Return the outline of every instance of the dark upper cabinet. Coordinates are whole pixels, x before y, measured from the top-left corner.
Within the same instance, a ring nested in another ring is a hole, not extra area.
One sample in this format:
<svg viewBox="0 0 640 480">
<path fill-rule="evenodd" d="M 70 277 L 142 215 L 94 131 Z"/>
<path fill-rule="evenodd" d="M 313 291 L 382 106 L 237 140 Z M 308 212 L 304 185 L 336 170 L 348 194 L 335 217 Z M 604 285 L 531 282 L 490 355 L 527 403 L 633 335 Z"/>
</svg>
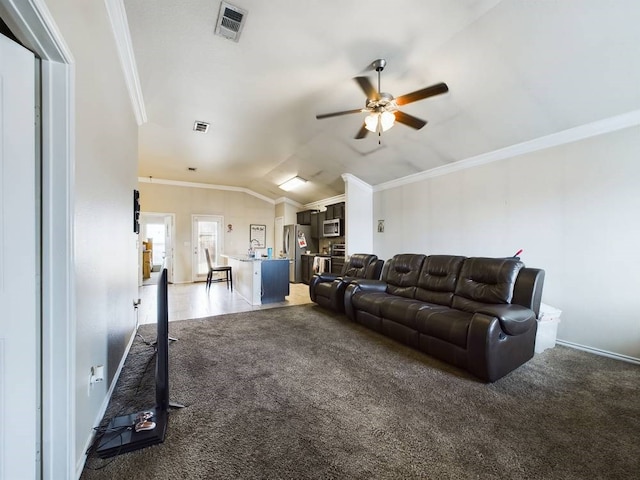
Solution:
<svg viewBox="0 0 640 480">
<path fill-rule="evenodd" d="M 323 222 L 326 217 L 325 211 L 322 212 L 313 212 L 311 215 L 311 237 L 316 239 L 323 238 Z"/>
<path fill-rule="evenodd" d="M 316 210 L 307 210 L 305 211 L 297 212 L 297 223 L 301 225 L 312 225 L 312 213 L 314 213 L 318 211 Z"/>
<path fill-rule="evenodd" d="M 345 219 L 345 205 L 344 201 L 339 203 L 330 205 L 327 206 L 326 215 L 326 219 Z"/>
</svg>

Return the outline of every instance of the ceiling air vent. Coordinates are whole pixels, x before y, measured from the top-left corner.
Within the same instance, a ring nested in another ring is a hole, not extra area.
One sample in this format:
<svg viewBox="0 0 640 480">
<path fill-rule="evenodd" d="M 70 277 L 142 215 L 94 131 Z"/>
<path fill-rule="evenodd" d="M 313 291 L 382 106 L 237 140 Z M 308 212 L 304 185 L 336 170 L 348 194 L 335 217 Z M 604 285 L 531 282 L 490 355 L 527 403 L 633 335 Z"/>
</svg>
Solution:
<svg viewBox="0 0 640 480">
<path fill-rule="evenodd" d="M 193 129 L 194 131 L 199 132 L 205 133 L 208 131 L 209 127 L 210 124 L 205 122 L 199 121 L 195 121 Z"/>
<path fill-rule="evenodd" d="M 236 42 L 238 41 L 241 32 L 248 12 L 247 11 L 222 1 L 220 8 L 218 19 L 215 30 L 216 34 Z"/>
</svg>

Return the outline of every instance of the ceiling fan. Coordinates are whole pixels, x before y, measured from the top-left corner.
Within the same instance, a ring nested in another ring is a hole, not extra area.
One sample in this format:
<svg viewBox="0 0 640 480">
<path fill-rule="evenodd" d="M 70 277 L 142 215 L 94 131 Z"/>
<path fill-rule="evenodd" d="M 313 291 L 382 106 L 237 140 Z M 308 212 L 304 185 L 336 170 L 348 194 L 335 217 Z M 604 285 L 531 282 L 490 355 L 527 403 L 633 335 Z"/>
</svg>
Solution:
<svg viewBox="0 0 640 480">
<path fill-rule="evenodd" d="M 420 129 L 428 122 L 398 110 L 398 107 L 437 95 L 445 93 L 449 90 L 445 83 L 440 83 L 394 98 L 390 93 L 380 92 L 380 74 L 386 65 L 386 59 L 377 59 L 371 64 L 378 73 L 378 90 L 374 88 L 368 77 L 361 76 L 354 79 L 366 95 L 365 108 L 316 115 L 316 119 L 321 119 L 356 113 L 369 113 L 355 138 L 360 139 L 365 137 L 369 131 L 380 134 L 393 126 L 396 121 L 415 129 Z"/>
</svg>

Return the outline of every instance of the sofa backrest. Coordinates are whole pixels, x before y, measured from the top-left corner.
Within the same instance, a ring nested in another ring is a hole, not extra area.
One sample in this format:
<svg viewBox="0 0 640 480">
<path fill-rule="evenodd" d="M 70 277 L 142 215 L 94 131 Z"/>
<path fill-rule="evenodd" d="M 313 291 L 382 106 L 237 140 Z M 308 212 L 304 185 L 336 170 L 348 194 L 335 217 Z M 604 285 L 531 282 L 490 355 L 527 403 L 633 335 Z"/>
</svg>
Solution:
<svg viewBox="0 0 640 480">
<path fill-rule="evenodd" d="M 363 278 L 367 278 L 366 275 L 367 271 L 372 263 L 376 261 L 378 257 L 372 254 L 352 254 L 349 259 L 345 264 L 342 271 L 341 276 L 344 277 Z"/>
<path fill-rule="evenodd" d="M 425 260 L 419 274 L 417 282 L 417 288 L 415 292 L 415 298 L 421 301 L 448 306 L 452 306 L 451 305 L 461 268 L 466 257 L 449 255 L 430 255 Z"/>
<path fill-rule="evenodd" d="M 507 304 L 511 302 L 515 283 L 519 272 L 525 265 L 516 258 L 490 258 L 472 257 L 464 260 L 457 283 L 452 303 L 453 308 L 470 312 L 474 312 L 484 304 Z"/>
<path fill-rule="evenodd" d="M 534 311 L 537 317 L 539 317 L 539 313 L 544 282 L 545 275 L 545 271 L 541 269 L 523 267 L 519 273 L 514 288 L 513 296 L 511 303 L 524 306 Z"/>
<path fill-rule="evenodd" d="M 371 263 L 367 269 L 365 276 L 366 279 L 378 280 L 380 279 L 384 264 L 384 260 L 378 259 Z"/>
<path fill-rule="evenodd" d="M 387 284 L 387 293 L 409 298 L 414 298 L 418 278 L 424 261 L 427 255 L 419 254 L 397 254 L 384 265 L 382 278 Z"/>
</svg>

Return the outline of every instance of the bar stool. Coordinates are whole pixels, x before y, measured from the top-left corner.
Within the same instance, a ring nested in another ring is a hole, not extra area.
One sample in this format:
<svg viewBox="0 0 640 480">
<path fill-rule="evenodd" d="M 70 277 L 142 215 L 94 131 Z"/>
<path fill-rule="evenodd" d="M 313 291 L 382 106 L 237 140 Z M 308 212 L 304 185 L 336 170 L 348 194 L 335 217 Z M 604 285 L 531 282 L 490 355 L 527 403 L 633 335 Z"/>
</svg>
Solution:
<svg viewBox="0 0 640 480">
<path fill-rule="evenodd" d="M 209 269 L 206 282 L 206 288 L 209 289 L 212 282 L 227 282 L 227 287 L 233 290 L 232 272 L 232 266 L 213 266 L 211 260 L 210 254 L 208 248 L 205 248 L 205 252 L 208 266 Z M 213 272 L 225 272 L 225 278 L 213 278 Z"/>
</svg>

